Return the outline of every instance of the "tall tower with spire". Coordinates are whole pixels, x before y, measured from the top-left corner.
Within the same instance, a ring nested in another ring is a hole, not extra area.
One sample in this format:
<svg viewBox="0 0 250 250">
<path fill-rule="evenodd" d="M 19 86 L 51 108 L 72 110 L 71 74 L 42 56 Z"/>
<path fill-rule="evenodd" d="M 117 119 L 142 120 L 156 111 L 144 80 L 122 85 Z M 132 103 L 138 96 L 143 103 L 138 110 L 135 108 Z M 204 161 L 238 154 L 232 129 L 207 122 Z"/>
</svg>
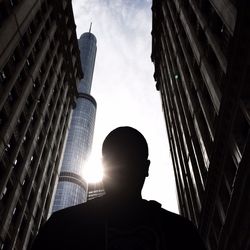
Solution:
<svg viewBox="0 0 250 250">
<path fill-rule="evenodd" d="M 77 86 L 78 90 L 78 97 L 75 108 L 72 113 L 72 117 L 68 133 L 68 137 L 66 142 L 64 155 L 62 161 L 62 165 L 61 169 L 53 206 L 53 211 L 55 211 L 87 201 L 87 184 L 81 175 L 84 166 L 90 153 L 92 145 L 95 121 L 96 109 L 96 101 L 90 94 L 96 55 L 97 46 L 96 45 L 96 37 L 91 32 L 91 24 L 90 26 L 89 32 L 83 33 L 78 41 L 80 52 L 82 70 L 84 73 L 84 77 Z"/>
</svg>

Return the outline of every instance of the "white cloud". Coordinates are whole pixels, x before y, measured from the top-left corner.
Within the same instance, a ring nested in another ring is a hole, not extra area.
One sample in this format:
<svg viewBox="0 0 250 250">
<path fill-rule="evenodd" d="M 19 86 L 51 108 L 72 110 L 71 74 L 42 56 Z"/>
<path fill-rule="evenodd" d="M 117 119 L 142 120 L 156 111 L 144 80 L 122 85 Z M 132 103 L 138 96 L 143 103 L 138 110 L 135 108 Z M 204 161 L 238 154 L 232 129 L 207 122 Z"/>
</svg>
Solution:
<svg viewBox="0 0 250 250">
<path fill-rule="evenodd" d="M 153 65 L 150 60 L 151 48 L 151 1 L 133 0 L 73 0 L 73 4 L 78 37 L 83 33 L 89 30 L 90 21 L 93 23 L 92 30 L 97 39 L 97 53 L 95 69 L 91 92 L 97 102 L 97 115 L 94 142 L 94 151 L 100 152 L 101 144 L 106 135 L 117 126 L 128 125 L 135 127 L 144 134 L 149 144 L 151 164 L 150 176 L 146 182 L 143 192 L 144 197 L 157 200 L 161 202 L 165 208 L 177 212 L 175 188 L 173 178 L 172 163 L 170 159 L 165 124 L 163 116 L 159 94 L 155 88 L 155 83 L 153 79 Z"/>
</svg>

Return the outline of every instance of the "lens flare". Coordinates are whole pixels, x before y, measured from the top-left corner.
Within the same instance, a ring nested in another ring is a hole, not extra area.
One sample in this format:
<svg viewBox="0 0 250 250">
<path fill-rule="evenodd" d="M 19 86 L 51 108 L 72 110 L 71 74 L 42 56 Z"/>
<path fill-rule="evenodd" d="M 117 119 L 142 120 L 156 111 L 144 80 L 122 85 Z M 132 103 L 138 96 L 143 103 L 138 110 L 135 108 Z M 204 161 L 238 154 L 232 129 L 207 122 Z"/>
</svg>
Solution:
<svg viewBox="0 0 250 250">
<path fill-rule="evenodd" d="M 93 155 L 91 155 L 88 161 L 84 167 L 82 172 L 82 176 L 86 181 L 88 183 L 97 183 L 102 181 L 103 175 L 103 171 L 102 162 L 100 157 L 96 157 Z"/>
</svg>

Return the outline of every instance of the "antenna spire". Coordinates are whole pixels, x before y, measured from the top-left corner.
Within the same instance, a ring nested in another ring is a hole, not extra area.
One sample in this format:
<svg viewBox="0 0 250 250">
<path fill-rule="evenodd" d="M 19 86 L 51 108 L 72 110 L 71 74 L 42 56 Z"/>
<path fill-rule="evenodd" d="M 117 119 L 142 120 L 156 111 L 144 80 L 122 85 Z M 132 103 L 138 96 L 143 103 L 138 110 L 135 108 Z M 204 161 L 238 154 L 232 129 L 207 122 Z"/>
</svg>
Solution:
<svg viewBox="0 0 250 250">
<path fill-rule="evenodd" d="M 92 23 L 92 21 L 90 24 L 89 33 L 91 33 Z"/>
</svg>

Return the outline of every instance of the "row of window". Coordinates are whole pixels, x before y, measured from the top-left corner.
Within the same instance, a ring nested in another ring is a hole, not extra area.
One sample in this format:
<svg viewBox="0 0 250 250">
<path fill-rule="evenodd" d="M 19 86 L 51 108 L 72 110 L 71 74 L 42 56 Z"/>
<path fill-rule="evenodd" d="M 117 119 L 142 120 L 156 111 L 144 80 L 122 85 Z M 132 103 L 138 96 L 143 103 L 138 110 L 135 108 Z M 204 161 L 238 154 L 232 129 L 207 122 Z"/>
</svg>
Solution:
<svg viewBox="0 0 250 250">
<path fill-rule="evenodd" d="M 5 146 L 0 158 L 0 185 L 2 189 L 0 195 L 0 212 L 1 224 L 5 222 L 5 228 L 9 227 L 8 234 L 0 245 L 0 249 L 22 249 L 29 236 L 33 237 L 37 231 L 41 221 L 45 221 L 48 211 L 56 177 L 55 168 L 58 168 L 65 135 L 69 120 L 69 111 L 71 104 L 69 93 L 68 74 L 68 69 L 62 59 L 60 52 L 64 52 L 62 46 L 58 43 L 60 34 L 53 21 L 58 13 L 52 13 L 47 1 L 43 1 L 41 8 L 36 15 L 6 64 L 0 67 L 0 97 L 2 105 L 0 111 L 0 128 L 1 138 L 5 138 Z M 11 223 L 6 221 L 7 215 L 12 215 Z M 4 10 L 0 8 L 0 27 L 2 15 Z M 33 222 L 32 230 L 28 233 L 29 227 Z M 0 7 L 7 2 L 7 0 L 3 0 Z M 37 196 L 42 188 L 41 197 Z M 27 200 L 27 206 L 24 205 Z"/>
<path fill-rule="evenodd" d="M 192 85 L 189 85 L 189 83 L 192 78 L 191 76 L 188 76 L 189 70 L 185 69 L 184 72 L 186 73 L 185 76 L 188 77 L 185 81 L 186 87 L 190 88 L 191 92 L 190 91 L 191 97 L 190 101 L 191 100 L 195 105 L 194 106 L 196 109 L 197 121 L 198 121 L 196 128 L 196 133 L 200 134 L 198 139 L 204 138 L 202 139 L 204 140 L 205 135 L 209 135 L 209 132 L 207 127 L 206 122 L 204 118 L 204 110 L 202 114 L 200 109 L 200 111 L 198 110 L 197 109 L 200 105 L 198 101 L 199 100 L 199 96 L 197 96 L 196 89 L 194 89 Z M 181 84 L 182 77 L 175 77 L 176 75 L 176 70 L 177 66 L 176 64 L 174 69 L 173 67 L 174 76 L 171 80 L 170 78 L 170 83 L 177 82 L 179 82 L 179 84 L 175 83 L 179 86 L 181 86 L 180 82 Z M 201 144 L 200 148 L 203 148 L 203 155 L 207 155 L 206 151 L 208 150 L 206 149 L 205 149 L 209 144 L 209 140 L 207 139 L 204 141 L 206 142 L 203 147 Z M 180 61 L 185 61 L 184 55 L 183 55 L 181 50 L 179 48 L 178 53 L 178 57 L 180 57 Z M 179 90 L 177 91 L 181 91 L 186 94 L 182 95 L 182 99 L 184 95 L 185 97 L 186 95 L 187 91 L 179 87 Z M 208 157 L 204 158 L 205 163 L 208 159 Z M 195 147 L 197 146 L 197 143 L 194 143 Z M 201 135 L 200 133 L 200 130 L 203 131 Z M 176 61 L 173 59 L 173 55 L 172 57 L 172 61 Z M 200 164 L 196 166 L 202 166 L 202 164 Z M 168 44 L 172 44 L 169 42 L 168 40 Z M 187 147 L 183 146 L 183 149 Z M 183 173 L 184 175 L 184 179 L 185 177 L 185 173 Z M 209 163 L 209 161 L 207 164 L 208 167 Z M 170 45 L 166 46 L 164 47 L 170 47 L 168 46 Z M 171 55 L 168 55 L 168 57 L 170 56 L 171 58 Z M 214 107 L 211 105 L 210 105 L 210 107 Z M 202 173 L 198 173 L 201 175 L 202 175 Z M 204 85 L 203 83 L 203 87 L 204 89 Z M 190 173 L 191 175 L 192 177 L 192 173 Z M 203 180 L 203 184 L 204 186 L 204 182 Z M 183 112 L 186 113 L 187 115 L 187 112 Z M 183 133 L 182 131 L 180 134 L 180 136 L 182 132 Z M 178 120 L 178 118 L 175 119 Z M 201 126 L 202 124 L 203 128 Z M 203 129 L 206 128 L 206 130 Z M 180 165 L 182 164 L 180 163 L 179 163 Z M 192 190 L 188 191 L 191 192 L 191 191 Z M 184 66 L 186 65 L 181 65 Z M 196 104 L 195 102 L 196 99 Z M 169 31 L 168 33 L 170 33 Z M 172 49 L 174 49 L 173 47 Z M 210 102 L 211 103 L 211 99 Z M 187 101 L 186 103 L 188 103 Z M 190 109 L 192 109 L 191 107 Z M 201 172 L 203 172 L 202 170 Z M 187 186 L 189 186 L 188 184 Z M 175 44 L 176 46 L 176 43 Z M 164 59 L 163 60 L 164 62 Z M 198 70 L 199 72 L 199 69 Z M 197 151 L 197 148 L 196 149 Z M 197 155 L 197 152 L 196 153 Z M 178 153 L 177 154 L 178 156 Z M 197 160 L 197 157 L 196 158 Z M 194 173 L 193 174 L 194 176 Z"/>
<path fill-rule="evenodd" d="M 47 97 L 49 93 L 46 88 L 42 88 L 43 91 L 39 102 L 36 110 L 31 118 L 31 121 L 28 130 L 26 134 L 23 138 L 23 149 L 20 149 L 20 152 L 17 158 L 14 163 L 15 164 L 15 168 L 13 169 L 16 169 L 20 171 L 20 169 L 23 164 L 24 160 L 21 155 L 24 157 L 29 153 L 25 153 L 25 149 L 29 149 L 30 142 L 32 142 L 32 137 L 30 136 L 34 133 L 31 132 L 36 130 L 36 124 L 39 124 L 38 119 L 41 115 L 43 107 L 45 107 L 45 100 L 48 102 L 48 100 L 44 98 L 46 98 Z M 19 131 L 23 131 L 24 125 L 25 127 L 28 125 L 27 122 L 29 119 L 27 120 L 24 114 L 31 114 L 31 111 L 32 103 L 35 103 L 36 99 L 33 97 L 37 95 L 35 94 L 33 95 L 34 90 L 30 95 L 26 102 L 26 106 L 24 108 L 23 113 L 18 121 L 18 126 L 16 127 L 20 127 Z M 39 144 L 39 140 L 41 143 L 41 138 L 43 138 L 43 132 L 47 126 L 45 125 L 48 123 L 49 119 L 47 115 L 46 114 L 45 119 L 44 126 L 41 131 L 39 136 L 37 138 L 37 144 Z M 14 135 L 13 134 L 7 148 L 8 148 L 7 152 L 11 152 L 11 148 L 16 144 Z M 30 157 L 30 167 L 29 169 L 31 172 L 33 163 L 35 163 L 37 158 L 36 159 L 36 154 L 35 154 Z M 61 96 L 65 96 L 65 91 L 63 87 L 62 89 L 63 84 L 62 86 L 63 81 L 61 81 L 60 91 L 56 92 Z M 6 190 L 5 195 L 5 197 L 1 197 L 6 199 L 7 195 L 11 190 L 12 189 L 7 188 L 8 192 Z M 17 178 L 17 173 L 13 173 L 13 178 Z M 38 181 L 38 176 L 40 175 L 36 175 L 36 184 Z M 28 180 L 23 182 L 23 186 L 25 183 L 29 183 Z M 44 92 L 48 92 L 45 95 Z M 8 166 L 2 166 L 6 168 Z M 52 99 L 51 98 L 53 104 L 53 97 Z M 54 133 L 54 129 L 53 131 L 52 135 Z M 58 78 L 58 82 L 60 82 L 59 80 Z M 9 158 L 8 155 L 7 158 Z"/>
<path fill-rule="evenodd" d="M 217 245 L 219 240 L 220 233 L 222 232 L 225 221 L 226 214 L 230 205 L 230 201 L 234 190 L 234 185 L 238 168 L 242 159 L 243 155 L 249 153 L 245 151 L 246 143 L 249 143 L 250 129 L 250 124 L 249 113 L 246 113 L 245 105 L 241 102 L 237 116 L 235 120 L 232 132 L 230 143 L 231 145 L 230 149 L 230 153 L 227 158 L 225 165 L 223 177 L 220 187 L 217 201 L 217 205 L 215 210 L 210 240 L 211 240 L 211 244 Z"/>
<path fill-rule="evenodd" d="M 183 182 L 182 180 L 182 184 L 184 187 L 185 185 L 187 189 L 189 185 L 187 184 L 189 183 L 183 183 Z M 188 79 L 187 78 L 185 79 L 187 86 L 190 79 L 188 81 Z M 183 51 L 179 50 L 178 49 L 179 55 L 180 57 L 180 55 L 182 52 Z M 176 164 L 180 166 L 181 165 L 180 161 L 179 164 Z M 181 178 L 183 181 L 183 179 L 180 175 L 179 178 Z M 182 57 L 180 61 L 183 61 L 183 59 Z M 178 28 L 178 30 L 180 33 L 181 34 L 180 30 Z M 199 137 L 200 138 L 202 138 L 201 134 Z M 185 173 L 181 173 L 183 174 L 184 177 L 185 175 Z M 206 130 L 205 134 L 208 134 Z M 187 192 L 187 190 L 183 191 L 186 192 Z M 210 107 L 213 105 L 209 105 Z M 192 100 L 194 101 L 193 97 Z M 178 155 L 178 151 L 177 154 L 175 155 Z M 189 71 L 184 71 L 187 72 Z M 181 170 L 180 168 L 179 171 Z M 187 198 L 184 194 L 185 197 L 184 198 L 186 197 Z M 180 27 L 182 27 L 181 25 Z M 185 76 L 187 76 L 186 74 Z M 204 151 L 203 153 L 205 153 Z M 187 200 L 186 202 L 188 202 Z M 190 207 L 192 207 L 191 205 Z M 179 153 L 180 155 L 180 152 Z M 190 168 L 191 170 L 191 167 Z"/>
<path fill-rule="evenodd" d="M 186 131 L 181 131 L 179 119 L 181 104 L 179 95 L 175 85 L 173 90 L 169 89 L 167 91 L 167 87 L 164 83 L 163 88 L 165 93 L 167 102 L 171 102 L 168 105 L 168 109 L 170 110 L 169 115 L 170 124 L 168 125 L 172 127 L 172 138 L 175 138 L 172 143 L 174 144 L 172 149 L 175 156 L 174 156 L 176 164 L 175 163 L 177 174 L 177 178 L 179 183 L 179 187 L 181 191 L 182 189 L 183 198 L 186 197 L 186 200 L 181 202 L 183 202 L 190 205 L 190 210 L 192 206 L 198 208 L 198 202 L 195 206 L 196 201 L 195 201 L 197 197 L 194 197 L 194 205 L 190 199 L 191 195 L 187 197 L 185 196 L 185 192 L 190 193 L 191 191 L 194 196 L 194 190 L 193 188 L 197 189 L 196 185 L 191 178 L 191 174 L 190 170 L 186 164 L 187 162 L 187 156 L 184 155 L 185 149 L 184 143 L 182 135 Z M 185 204 L 185 213 L 189 218 L 193 218 L 195 222 L 194 212 L 189 211 L 189 206 Z M 170 73 L 164 72 L 162 75 L 162 81 L 167 82 L 165 78 Z M 190 187 L 184 191 L 182 187 Z M 172 83 L 177 79 L 171 79 Z M 174 98 L 169 97 L 174 95 Z M 186 126 L 185 123 L 181 123 L 184 125 Z M 184 119 L 183 116 L 182 114 L 182 119 Z M 163 65 L 164 68 L 164 62 Z"/>
<path fill-rule="evenodd" d="M 50 147 L 49 146 L 45 146 L 42 157 L 41 156 L 42 162 L 41 160 L 38 167 L 38 161 L 38 149 L 33 149 L 35 150 L 31 158 L 30 159 L 30 167 L 25 179 L 24 179 L 22 183 L 23 187 L 22 189 L 23 195 L 21 193 L 19 198 L 19 202 L 24 199 L 22 198 L 25 193 L 26 195 L 28 190 L 27 187 L 32 188 L 32 191 L 28 200 L 28 204 L 27 209 L 30 209 L 30 211 L 34 211 L 34 207 L 38 200 L 37 199 L 37 194 L 33 192 L 36 190 L 38 191 L 40 186 L 39 182 L 44 181 L 46 181 L 46 179 L 40 177 L 44 175 L 45 162 L 47 157 L 49 156 L 48 151 L 50 151 Z M 13 173 L 11 178 L 6 187 L 4 195 L 1 198 L 1 202 L 2 208 L 8 208 L 8 207 L 4 205 L 5 201 L 7 202 L 9 195 L 15 190 L 13 189 L 15 184 L 10 180 L 17 178 L 17 174 Z M 15 209 L 14 207 L 13 214 L 13 218 L 12 222 L 11 227 L 16 228 L 15 220 L 15 216 L 19 213 L 19 209 L 24 209 L 23 205 L 21 208 L 17 205 Z M 33 187 L 31 186 L 32 182 L 31 178 L 32 179 L 34 178 L 34 174 L 36 174 L 34 183 Z M 49 168 L 47 169 L 51 172 L 49 176 L 53 173 L 53 168 Z M 44 188 L 48 188 L 49 187 L 49 183 L 48 182 L 46 186 L 44 183 Z M 62 147 L 62 140 L 60 137 L 61 149 Z M 44 196 L 44 190 L 41 195 Z M 60 157 L 59 153 L 56 157 Z M 51 163 L 54 162 L 51 158 Z M 48 139 L 51 141 L 52 138 Z M 57 161 L 57 165 L 58 163 L 60 161 Z M 47 206 L 46 204 L 47 208 L 48 210 L 48 204 Z M 33 168 L 36 166 L 36 169 Z M 22 231 L 20 230 L 20 232 L 24 232 Z M 55 133 L 55 131 L 52 132 Z M 48 172 L 47 175 L 48 177 Z"/>
<path fill-rule="evenodd" d="M 199 136 L 201 147 L 203 149 L 204 162 L 206 163 L 208 156 L 208 150 L 207 146 L 211 143 L 211 137 L 209 137 L 209 129 L 206 122 L 204 115 L 201 111 L 201 107 L 206 104 L 199 102 L 198 93 L 195 84 L 191 75 L 190 70 L 193 70 L 192 65 L 187 66 L 185 62 L 185 58 L 181 47 L 178 39 L 174 39 L 174 43 L 178 51 L 177 63 L 181 61 L 180 67 L 175 66 L 175 76 L 172 82 L 176 81 L 176 82 L 180 81 L 180 82 L 184 81 L 183 85 L 177 84 L 182 90 L 185 94 L 184 95 L 187 99 L 187 103 L 189 107 L 189 114 L 193 117 L 194 121 L 194 125 L 197 124 L 196 128 L 196 132 Z M 176 78 L 177 72 L 177 67 L 182 76 L 180 79 L 180 77 Z M 165 31 L 164 33 L 167 39 L 169 32 Z M 175 61 L 174 56 L 170 53 L 169 57 L 172 57 L 172 60 Z M 176 35 L 172 29 L 171 35 L 176 37 Z M 173 46 L 173 42 L 171 43 L 169 39 L 168 44 Z M 199 123 L 195 123 L 196 119 Z M 189 58 L 193 57 L 191 54 Z M 183 75 L 184 71 L 186 73 Z M 181 25 L 179 29 L 181 29 Z M 164 32 L 164 27 L 163 30 Z"/>
</svg>

